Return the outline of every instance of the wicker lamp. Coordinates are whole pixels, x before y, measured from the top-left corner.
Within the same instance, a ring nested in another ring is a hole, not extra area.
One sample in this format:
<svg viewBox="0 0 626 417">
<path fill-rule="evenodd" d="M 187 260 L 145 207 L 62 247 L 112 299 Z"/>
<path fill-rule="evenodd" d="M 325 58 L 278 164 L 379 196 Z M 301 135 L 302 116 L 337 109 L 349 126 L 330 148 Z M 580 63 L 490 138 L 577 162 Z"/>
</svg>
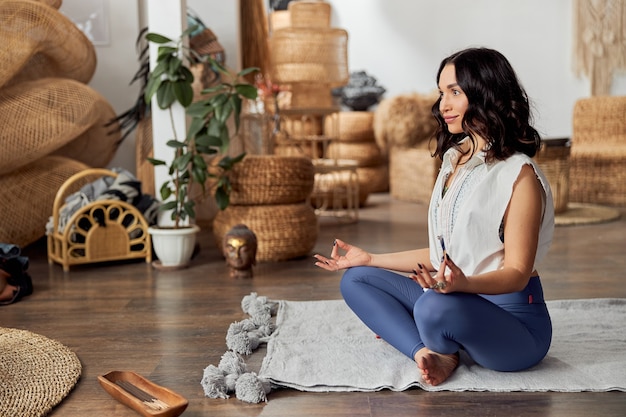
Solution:
<svg viewBox="0 0 626 417">
<path fill-rule="evenodd" d="M 347 53 L 348 34 L 346 30 L 330 27 L 330 4 L 320 1 L 296 1 L 289 4 L 289 9 L 291 26 L 272 31 L 270 39 L 270 53 L 271 75 L 273 82 L 291 86 L 291 108 L 320 108 L 332 106 L 332 89 L 347 84 L 349 76 Z"/>
</svg>

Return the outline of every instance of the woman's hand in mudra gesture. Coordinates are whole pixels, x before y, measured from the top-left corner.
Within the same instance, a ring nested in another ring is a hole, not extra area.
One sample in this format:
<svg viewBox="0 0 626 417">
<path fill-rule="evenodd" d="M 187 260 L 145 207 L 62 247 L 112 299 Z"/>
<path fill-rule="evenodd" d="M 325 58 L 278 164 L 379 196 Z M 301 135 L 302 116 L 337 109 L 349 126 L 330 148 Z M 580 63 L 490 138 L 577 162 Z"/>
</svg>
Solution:
<svg viewBox="0 0 626 417">
<path fill-rule="evenodd" d="M 369 265 L 371 258 L 371 254 L 358 247 L 351 245 L 340 240 L 336 239 L 333 243 L 330 259 L 316 253 L 313 257 L 317 259 L 315 265 L 329 271 L 335 271 L 352 267 L 359 266 Z M 342 255 L 339 254 L 339 249 L 346 253 Z"/>
</svg>

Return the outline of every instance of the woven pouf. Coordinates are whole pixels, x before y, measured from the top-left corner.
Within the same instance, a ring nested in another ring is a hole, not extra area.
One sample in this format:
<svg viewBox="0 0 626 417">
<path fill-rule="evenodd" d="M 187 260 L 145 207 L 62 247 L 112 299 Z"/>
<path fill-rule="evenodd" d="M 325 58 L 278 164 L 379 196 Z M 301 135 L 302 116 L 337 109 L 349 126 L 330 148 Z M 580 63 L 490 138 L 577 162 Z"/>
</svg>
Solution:
<svg viewBox="0 0 626 417">
<path fill-rule="evenodd" d="M 358 167 L 357 172 L 359 179 L 360 187 L 365 187 L 368 193 L 369 194 L 389 191 L 389 168 L 388 164 L 381 164 L 381 165 L 369 167 Z"/>
<path fill-rule="evenodd" d="M 258 262 L 273 261 L 283 261 L 309 255 L 315 245 L 318 234 L 318 225 L 317 218 L 313 209 L 309 204 L 303 203 L 295 204 L 243 206 L 231 205 L 223 211 L 218 212 L 213 222 L 213 230 L 216 242 L 220 248 L 224 237 L 232 227 L 238 224 L 244 224 L 256 234 L 258 246 L 256 259 Z"/>
<path fill-rule="evenodd" d="M 396 146 L 391 148 L 390 154 L 389 173 L 390 195 L 398 200 L 428 204 L 431 196 L 433 187 L 441 164 L 439 159 L 432 157 L 429 149 L 411 148 L 401 148 Z"/>
<path fill-rule="evenodd" d="M 0 328 L 0 414 L 4 416 L 35 417 L 45 416 L 68 395 L 79 379 L 82 371 L 82 366 L 77 356 L 70 349 L 58 342 L 25 330 L 5 328 Z"/>
<path fill-rule="evenodd" d="M 374 112 L 366 111 L 341 111 L 334 115 L 337 119 L 336 121 L 330 120 L 326 120 L 325 127 L 326 132 L 336 126 L 337 131 L 335 135 L 340 142 L 366 142 L 375 141 L 373 126 Z"/>
<path fill-rule="evenodd" d="M 230 175 L 232 190 L 230 196 L 230 202 L 234 205 L 262 205 L 299 203 L 305 201 L 313 191 L 314 175 L 313 166 L 310 159 L 305 157 L 291 156 L 257 155 L 248 155 L 238 164 L 234 168 Z"/>
</svg>

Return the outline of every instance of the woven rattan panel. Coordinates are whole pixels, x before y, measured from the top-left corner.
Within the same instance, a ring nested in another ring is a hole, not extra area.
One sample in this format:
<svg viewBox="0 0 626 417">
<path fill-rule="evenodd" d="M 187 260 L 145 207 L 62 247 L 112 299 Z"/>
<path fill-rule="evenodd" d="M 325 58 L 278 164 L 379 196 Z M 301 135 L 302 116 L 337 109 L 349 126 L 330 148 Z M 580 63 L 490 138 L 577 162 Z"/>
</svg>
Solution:
<svg viewBox="0 0 626 417">
<path fill-rule="evenodd" d="M 573 114 L 573 126 L 570 165 L 570 178 L 569 201 L 577 202 L 603 204 L 622 206 L 626 205 L 626 166 L 624 162 L 626 158 L 626 123 L 624 119 L 626 112 L 626 96 L 601 96 L 582 99 L 576 102 Z"/>
<path fill-rule="evenodd" d="M 14 85 L 24 81 L 46 77 L 60 76 L 77 80 L 85 83 L 89 82 L 95 71 L 96 57 L 94 46 L 79 29 L 66 17 L 53 8 L 43 3 L 28 1 L 4 0 L 0 2 L 0 38 L 4 44 L 0 51 L 0 87 L 4 85 Z"/>
<path fill-rule="evenodd" d="M 2 216 L 0 223 L 0 242 L 10 242 L 22 247 L 34 242 L 44 236 L 46 223 L 50 215 L 57 190 L 70 176 L 87 168 L 86 165 L 68 158 L 48 156 L 8 174 L 0 176 L 0 188 L 3 192 L 3 196 L 0 200 L 0 212 Z"/>
<path fill-rule="evenodd" d="M 119 134 L 108 135 L 104 124 L 115 116 L 114 110 L 102 96 L 86 85 L 72 80 L 53 78 L 48 78 L 24 83 L 17 86 L 0 90 L 0 142 L 4 148 L 0 156 L 0 175 L 21 167 L 53 152 L 77 159 L 91 166 L 104 166 L 112 159 L 116 148 L 115 144 L 119 141 Z"/>
</svg>

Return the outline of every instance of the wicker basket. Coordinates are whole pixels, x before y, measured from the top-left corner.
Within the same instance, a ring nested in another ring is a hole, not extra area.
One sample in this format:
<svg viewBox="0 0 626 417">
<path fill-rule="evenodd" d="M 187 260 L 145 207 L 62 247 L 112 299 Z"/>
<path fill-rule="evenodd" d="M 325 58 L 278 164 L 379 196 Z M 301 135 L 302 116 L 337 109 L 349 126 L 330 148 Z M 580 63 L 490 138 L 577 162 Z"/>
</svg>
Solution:
<svg viewBox="0 0 626 417">
<path fill-rule="evenodd" d="M 432 157 L 429 150 L 417 148 L 411 148 L 391 147 L 389 168 L 390 176 L 390 194 L 395 198 L 399 200 L 428 204 L 431 196 L 433 187 L 441 165 L 441 161 L 437 158 Z"/>
<path fill-rule="evenodd" d="M 327 119 L 325 129 L 331 131 L 334 127 L 338 130 L 334 136 L 341 142 L 371 142 L 375 141 L 373 126 L 374 112 L 366 111 L 344 111 L 335 113 L 332 117 L 338 119 L 334 121 L 329 118 Z"/>
<path fill-rule="evenodd" d="M 554 200 L 554 210 L 557 215 L 567 210 L 569 193 L 570 143 L 568 138 L 556 139 L 543 141 L 541 148 L 535 157 L 537 164 L 546 176 L 551 186 Z"/>
<path fill-rule="evenodd" d="M 349 159 L 357 161 L 358 166 L 362 167 L 371 166 L 375 166 L 383 164 L 385 160 L 375 142 L 342 142 L 337 141 L 328 145 L 328 157 L 332 159 Z"/>
<path fill-rule="evenodd" d="M 381 165 L 369 167 L 358 167 L 357 170 L 360 185 L 359 192 L 363 193 L 367 192 L 369 194 L 389 191 L 389 167 L 386 163 Z"/>
<path fill-rule="evenodd" d="M 214 239 L 220 248 L 224 237 L 232 227 L 238 224 L 244 224 L 256 234 L 258 244 L 256 260 L 260 262 L 277 261 L 284 261 L 309 255 L 315 245 L 318 234 L 318 224 L 316 215 L 312 207 L 304 202 L 299 204 L 243 206 L 231 205 L 225 210 L 218 212 L 213 222 Z"/>
<path fill-rule="evenodd" d="M 147 263 L 151 262 L 151 240 L 148 230 L 148 225 L 142 214 L 132 205 L 122 201 L 112 200 L 97 200 L 89 203 L 72 214 L 63 230 L 59 230 L 60 210 L 66 199 L 76 188 L 76 184 L 83 182 L 87 178 L 96 179 L 103 176 L 118 177 L 115 172 L 104 169 L 87 169 L 70 177 L 59 189 L 54 200 L 52 216 L 53 224 L 53 232 L 48 235 L 48 257 L 49 263 L 55 262 L 62 265 L 64 271 L 68 271 L 71 265 L 85 264 L 108 261 L 143 258 Z"/>
<path fill-rule="evenodd" d="M 236 205 L 264 205 L 300 203 L 306 201 L 313 189 L 314 175 L 313 166 L 309 158 L 303 157 L 292 157 L 249 155 L 234 168 L 230 175 L 232 190 L 230 196 L 230 203 Z"/>
</svg>

